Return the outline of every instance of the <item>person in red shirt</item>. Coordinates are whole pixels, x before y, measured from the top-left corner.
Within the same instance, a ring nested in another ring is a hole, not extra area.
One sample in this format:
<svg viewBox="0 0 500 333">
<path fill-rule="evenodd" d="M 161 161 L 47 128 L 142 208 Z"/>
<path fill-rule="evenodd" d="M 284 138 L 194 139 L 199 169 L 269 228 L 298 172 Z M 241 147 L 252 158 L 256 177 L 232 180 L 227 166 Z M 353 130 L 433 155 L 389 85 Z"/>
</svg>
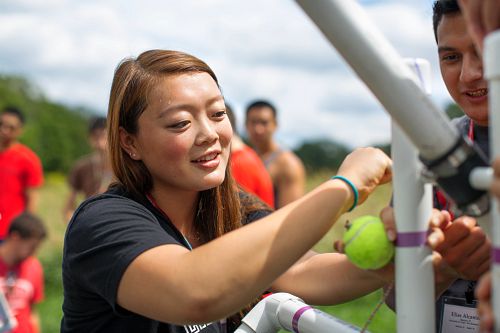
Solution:
<svg viewBox="0 0 500 333">
<path fill-rule="evenodd" d="M 33 256 L 47 234 L 46 230 L 41 220 L 33 214 L 28 213 L 24 213 L 14 218 L 9 228 L 7 237 L 0 245 L 0 289 L 4 294 L 11 313 L 15 320 L 15 328 L 9 333 L 36 333 L 40 332 L 40 320 L 33 306 L 44 298 L 44 279 L 42 267 L 38 259 Z"/>
<path fill-rule="evenodd" d="M 231 144 L 231 153 L 230 164 L 232 175 L 237 182 L 244 190 L 257 196 L 271 207 L 274 208 L 274 193 L 272 180 L 268 172 L 260 158 L 254 150 L 243 142 L 243 141 L 237 134 L 235 115 L 230 106 L 226 103 L 226 111 L 233 130 L 233 136 Z"/>
<path fill-rule="evenodd" d="M 22 133 L 24 122 L 24 117 L 19 109 L 12 107 L 6 107 L 0 114 L 0 182 L 1 186 L 0 197 L 0 239 L 5 238 L 10 223 L 14 217 L 25 211 L 35 213 L 38 201 L 38 187 L 42 185 L 43 181 L 43 173 L 40 160 L 36 154 L 30 149 L 18 141 L 18 139 Z"/>
</svg>

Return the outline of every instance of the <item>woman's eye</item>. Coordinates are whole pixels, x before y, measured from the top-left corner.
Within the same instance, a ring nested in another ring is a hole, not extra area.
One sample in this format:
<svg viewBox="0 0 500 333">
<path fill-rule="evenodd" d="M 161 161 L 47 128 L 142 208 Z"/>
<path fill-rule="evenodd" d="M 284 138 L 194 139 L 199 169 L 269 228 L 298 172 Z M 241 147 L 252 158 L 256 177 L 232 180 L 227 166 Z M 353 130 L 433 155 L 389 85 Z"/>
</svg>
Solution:
<svg viewBox="0 0 500 333">
<path fill-rule="evenodd" d="M 214 113 L 214 117 L 219 118 L 225 117 L 224 116 L 228 113 L 225 111 L 221 111 Z"/>
<path fill-rule="evenodd" d="M 189 124 L 189 121 L 183 121 L 176 123 L 168 127 L 175 129 L 181 129 L 185 127 Z"/>
</svg>

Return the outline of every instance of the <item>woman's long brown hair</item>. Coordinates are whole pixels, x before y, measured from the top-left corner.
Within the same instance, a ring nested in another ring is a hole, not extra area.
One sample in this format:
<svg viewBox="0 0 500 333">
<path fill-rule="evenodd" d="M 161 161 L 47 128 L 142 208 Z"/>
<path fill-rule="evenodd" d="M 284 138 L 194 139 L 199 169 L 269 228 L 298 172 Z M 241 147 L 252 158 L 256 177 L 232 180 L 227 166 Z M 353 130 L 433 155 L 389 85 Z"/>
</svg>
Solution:
<svg viewBox="0 0 500 333">
<path fill-rule="evenodd" d="M 138 119 L 147 107 L 149 94 L 160 81 L 170 76 L 175 75 L 194 73 L 208 73 L 218 85 L 218 81 L 215 74 L 205 62 L 191 55 L 179 51 L 159 50 L 151 50 L 143 53 L 136 58 L 126 59 L 120 63 L 115 72 L 111 89 L 108 113 L 108 141 L 112 168 L 118 182 L 134 197 L 141 198 L 152 190 L 153 184 L 151 175 L 142 161 L 133 160 L 120 145 L 120 127 L 131 134 L 136 134 L 138 130 Z M 230 168 L 226 167 L 225 178 L 222 184 L 217 187 L 200 192 L 198 207 L 195 220 L 195 231 L 202 237 L 201 241 L 207 242 L 242 226 L 241 219 L 240 204 L 234 180 L 231 175 Z"/>
</svg>

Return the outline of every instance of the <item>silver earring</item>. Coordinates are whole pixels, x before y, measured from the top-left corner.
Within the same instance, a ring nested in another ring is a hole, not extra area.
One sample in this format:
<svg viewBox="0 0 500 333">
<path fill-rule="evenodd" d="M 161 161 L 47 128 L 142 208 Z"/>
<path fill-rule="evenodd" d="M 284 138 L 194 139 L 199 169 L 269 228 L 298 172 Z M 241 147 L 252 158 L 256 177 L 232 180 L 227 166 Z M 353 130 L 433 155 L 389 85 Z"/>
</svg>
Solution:
<svg viewBox="0 0 500 333">
<path fill-rule="evenodd" d="M 131 158 L 135 158 L 136 154 L 131 152 L 130 155 Z"/>
</svg>

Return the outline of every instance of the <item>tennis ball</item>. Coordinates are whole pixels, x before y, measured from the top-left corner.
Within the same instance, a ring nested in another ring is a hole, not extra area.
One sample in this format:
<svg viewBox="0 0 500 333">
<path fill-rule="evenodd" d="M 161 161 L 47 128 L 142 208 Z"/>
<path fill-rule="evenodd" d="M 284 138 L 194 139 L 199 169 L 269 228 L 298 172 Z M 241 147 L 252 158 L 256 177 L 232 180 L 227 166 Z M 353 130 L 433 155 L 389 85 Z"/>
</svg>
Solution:
<svg viewBox="0 0 500 333">
<path fill-rule="evenodd" d="M 394 257 L 394 245 L 388 238 L 386 234 L 383 222 L 378 217 L 366 215 L 358 218 L 348 225 L 343 238 L 344 246 L 344 251 L 351 262 L 360 268 L 365 269 L 377 269 L 386 265 Z"/>
</svg>

